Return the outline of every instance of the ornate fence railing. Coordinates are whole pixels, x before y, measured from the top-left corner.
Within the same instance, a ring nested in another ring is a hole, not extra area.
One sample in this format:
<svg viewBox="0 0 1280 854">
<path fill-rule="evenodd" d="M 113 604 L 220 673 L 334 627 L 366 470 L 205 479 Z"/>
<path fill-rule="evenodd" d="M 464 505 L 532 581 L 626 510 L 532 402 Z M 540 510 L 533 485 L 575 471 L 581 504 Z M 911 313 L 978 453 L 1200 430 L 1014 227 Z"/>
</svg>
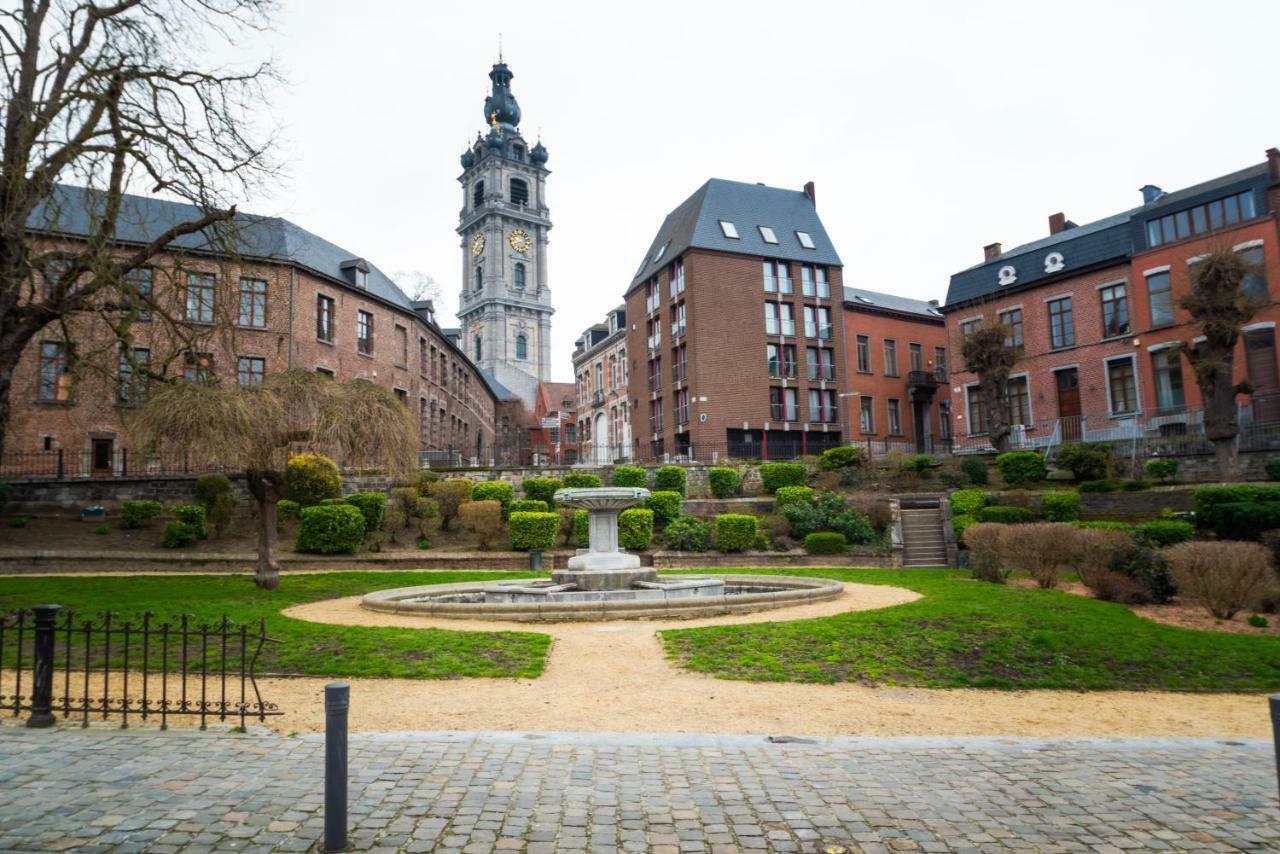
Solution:
<svg viewBox="0 0 1280 854">
<path fill-rule="evenodd" d="M 124 729 L 132 716 L 144 720 L 158 718 L 163 729 L 171 716 L 198 717 L 201 730 L 212 720 L 237 720 L 242 730 L 247 720 L 282 714 L 276 705 L 262 700 L 255 672 L 265 645 L 279 642 L 267 636 L 265 621 L 239 625 L 224 616 L 217 623 L 195 622 L 188 614 L 157 622 L 153 613 L 145 612 L 130 620 L 105 611 L 87 619 L 52 604 L 0 615 L 0 713 L 28 713 L 27 726 L 51 726 L 59 716 L 87 727 L 91 718 L 119 717 Z"/>
</svg>

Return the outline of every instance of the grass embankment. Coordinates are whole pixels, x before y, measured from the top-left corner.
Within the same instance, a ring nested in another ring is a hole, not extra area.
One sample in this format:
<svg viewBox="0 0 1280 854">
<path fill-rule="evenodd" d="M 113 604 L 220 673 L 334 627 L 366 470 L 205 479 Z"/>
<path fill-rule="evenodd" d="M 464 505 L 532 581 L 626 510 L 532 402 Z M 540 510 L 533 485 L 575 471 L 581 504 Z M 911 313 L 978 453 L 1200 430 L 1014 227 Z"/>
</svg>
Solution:
<svg viewBox="0 0 1280 854">
<path fill-rule="evenodd" d="M 731 679 L 1013 689 L 1223 691 L 1253 692 L 1280 689 L 1280 638 L 1235 635 L 1165 626 L 1138 617 L 1126 607 L 1069 594 L 973 581 L 966 573 L 929 570 L 805 570 L 794 572 L 855 582 L 896 585 L 924 594 L 919 601 L 891 608 L 802 621 L 664 631 L 666 649 L 675 662 L 691 670 Z"/>
<path fill-rule="evenodd" d="M 510 573 L 417 573 L 343 572 L 284 576 L 277 591 L 258 590 L 248 576 L 0 577 L 0 613 L 44 603 L 57 603 L 95 621 L 99 612 L 115 612 L 117 623 L 149 611 L 154 625 L 187 613 L 193 623 L 217 624 L 225 613 L 235 624 L 254 624 L 265 617 L 268 635 L 282 642 L 265 646 L 257 673 L 320 676 L 430 678 L 477 677 L 535 677 L 541 674 L 549 645 L 549 636 L 531 632 L 470 632 L 435 629 L 382 628 L 324 625 L 285 617 L 279 612 L 294 605 L 395 587 L 519 577 Z"/>
</svg>

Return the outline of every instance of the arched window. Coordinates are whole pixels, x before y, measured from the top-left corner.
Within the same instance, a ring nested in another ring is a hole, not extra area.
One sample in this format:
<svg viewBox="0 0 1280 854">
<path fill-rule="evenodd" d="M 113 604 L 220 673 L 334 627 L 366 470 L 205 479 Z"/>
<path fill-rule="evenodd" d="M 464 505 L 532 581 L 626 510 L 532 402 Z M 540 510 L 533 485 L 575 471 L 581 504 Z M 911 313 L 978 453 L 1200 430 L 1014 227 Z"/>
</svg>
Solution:
<svg viewBox="0 0 1280 854">
<path fill-rule="evenodd" d="M 515 352 L 517 360 L 527 360 L 528 356 L 527 351 L 527 336 L 523 333 L 517 333 L 515 341 Z"/>
<path fill-rule="evenodd" d="M 482 289 L 483 277 L 483 265 L 478 263 L 475 267 L 474 288 L 477 292 Z"/>
<path fill-rule="evenodd" d="M 510 179 L 510 195 L 511 201 L 514 205 L 523 206 L 527 205 L 529 201 L 529 191 L 527 181 L 517 178 Z"/>
<path fill-rule="evenodd" d="M 477 428 L 476 432 L 475 449 L 475 454 L 477 458 L 483 457 L 484 447 L 484 443 L 483 432 L 481 428 Z"/>
<path fill-rule="evenodd" d="M 482 205 L 484 196 L 484 184 L 483 179 L 475 182 L 473 189 L 473 207 L 479 207 Z"/>
<path fill-rule="evenodd" d="M 514 266 L 514 287 L 518 290 L 524 290 L 526 286 L 526 269 L 524 263 L 518 262 Z"/>
<path fill-rule="evenodd" d="M 482 357 L 482 340 L 480 335 L 477 334 L 473 336 L 473 346 L 474 360 L 478 362 Z"/>
</svg>

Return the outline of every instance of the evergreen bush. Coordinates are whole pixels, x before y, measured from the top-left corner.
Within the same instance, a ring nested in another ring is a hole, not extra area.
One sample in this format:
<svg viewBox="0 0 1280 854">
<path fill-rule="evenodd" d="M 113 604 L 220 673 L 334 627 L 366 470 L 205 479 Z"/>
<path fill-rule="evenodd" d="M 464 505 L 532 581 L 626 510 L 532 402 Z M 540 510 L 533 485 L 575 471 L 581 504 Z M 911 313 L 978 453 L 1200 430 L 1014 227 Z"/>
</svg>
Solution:
<svg viewBox="0 0 1280 854">
<path fill-rule="evenodd" d="M 950 495 L 949 499 L 953 513 L 965 515 L 972 515 L 987 504 L 987 498 L 985 492 L 980 489 L 967 489 L 954 492 Z"/>
<path fill-rule="evenodd" d="M 648 548 L 652 539 L 653 531 L 654 513 L 650 509 L 633 507 L 623 511 L 619 514 L 618 525 L 619 544 L 621 548 L 629 550 L 643 550 Z"/>
<path fill-rule="evenodd" d="M 1195 529 L 1193 523 L 1174 519 L 1160 519 L 1139 524 L 1134 528 L 1135 538 L 1138 542 L 1153 548 L 1163 548 L 1191 540 L 1194 536 Z"/>
<path fill-rule="evenodd" d="M 341 496 L 342 480 L 339 469 L 332 459 L 320 454 L 304 453 L 292 457 L 287 461 L 285 474 L 286 490 L 286 497 L 304 506 L 316 505 L 326 498 L 336 498 Z"/>
<path fill-rule="evenodd" d="M 655 474 L 655 491 L 667 491 L 679 493 L 682 497 L 687 495 L 687 474 L 683 467 L 676 465 L 667 465 L 659 468 Z"/>
<path fill-rule="evenodd" d="M 564 488 L 598 488 L 602 486 L 601 478 L 597 475 L 588 473 L 570 473 L 563 478 Z"/>
<path fill-rule="evenodd" d="M 788 505 L 798 502 L 809 502 L 813 501 L 815 493 L 812 488 L 805 486 L 785 486 L 778 489 L 775 494 L 776 506 L 780 510 Z"/>
<path fill-rule="evenodd" d="M 183 521 L 168 521 L 163 529 L 162 546 L 170 549 L 183 547 L 195 542 L 198 537 L 196 529 Z"/>
<path fill-rule="evenodd" d="M 843 534 L 833 531 L 823 531 L 809 534 L 804 538 L 804 548 L 807 553 L 813 555 L 828 555 L 843 554 L 847 549 L 847 543 Z"/>
<path fill-rule="evenodd" d="M 635 487 L 644 488 L 648 486 L 646 472 L 643 467 L 630 465 L 619 465 L 614 468 L 612 478 L 612 485 L 622 487 Z"/>
<path fill-rule="evenodd" d="M 1145 473 L 1151 478 L 1166 483 L 1172 482 L 1176 477 L 1179 467 L 1178 460 L 1170 458 L 1158 458 L 1147 460 L 1144 465 Z"/>
<path fill-rule="evenodd" d="M 121 503 L 122 526 L 128 529 L 135 529 L 143 527 L 148 521 L 160 515 L 163 510 L 163 506 L 159 501 L 149 500 L 126 500 Z"/>
<path fill-rule="evenodd" d="M 526 498 L 536 500 L 543 500 L 549 508 L 554 509 L 555 505 L 554 493 L 563 487 L 562 481 L 556 478 L 542 477 L 526 478 L 522 483 L 522 490 Z"/>
<path fill-rule="evenodd" d="M 365 517 L 358 507 L 347 504 L 307 506 L 301 510 L 295 547 L 297 551 L 325 554 L 354 553 L 358 551 L 364 539 L 365 531 Z"/>
<path fill-rule="evenodd" d="M 1108 478 L 1112 467 L 1112 454 L 1110 446 L 1097 443 L 1082 442 L 1071 444 L 1061 445 L 1054 450 L 1055 466 L 1071 471 L 1075 481 L 1088 481 Z"/>
<path fill-rule="evenodd" d="M 753 516 L 742 514 L 721 514 L 715 518 L 715 546 L 718 551 L 725 552 L 737 552 L 744 551 L 752 547 L 756 538 L 756 520 Z"/>
<path fill-rule="evenodd" d="M 985 460 L 977 457 L 966 457 L 960 464 L 961 470 L 970 483 L 975 486 L 986 486 L 989 481 L 989 470 Z"/>
<path fill-rule="evenodd" d="M 509 507 L 509 514 L 513 514 L 517 512 L 534 513 L 542 513 L 549 512 L 549 509 L 544 501 L 532 499 L 513 500 Z"/>
<path fill-rule="evenodd" d="M 659 490 L 652 492 L 644 505 L 653 512 L 655 522 L 660 528 L 679 517 L 681 513 L 682 497 L 680 492 Z"/>
<path fill-rule="evenodd" d="M 797 463 L 762 463 L 759 468 L 763 488 L 768 493 L 772 494 L 782 487 L 791 486 L 806 486 L 807 474 L 805 465 Z"/>
<path fill-rule="evenodd" d="M 226 493 L 232 493 L 232 486 L 230 481 L 224 474 L 207 474 L 197 477 L 194 488 L 194 494 L 197 502 L 208 510 L 212 508 L 219 495 Z"/>
<path fill-rule="evenodd" d="M 521 511 L 512 510 L 509 519 L 509 536 L 510 546 L 513 550 L 548 549 L 553 548 L 560 523 L 560 518 L 557 513 Z"/>
<path fill-rule="evenodd" d="M 195 535 L 200 539 L 206 539 L 208 535 L 207 526 L 207 511 L 203 506 L 196 504 L 188 504 L 186 505 L 176 505 L 171 508 L 171 513 L 177 521 L 187 524 L 195 531 Z"/>
<path fill-rule="evenodd" d="M 669 523 L 663 531 L 663 537 L 666 547 L 671 550 L 691 552 L 699 552 L 706 551 L 709 546 L 710 538 L 710 527 L 699 519 L 689 516 L 682 516 Z"/>
<path fill-rule="evenodd" d="M 1012 451 L 997 455 L 996 464 L 1006 485 L 1013 487 L 1017 487 L 1027 483 L 1036 483 L 1045 479 L 1047 472 L 1043 456 L 1039 453 L 1034 451 Z"/>
<path fill-rule="evenodd" d="M 844 445 L 827 449 L 821 455 L 818 462 L 818 467 L 823 470 L 834 470 L 862 466 L 866 461 L 866 450 L 860 446 Z"/>
<path fill-rule="evenodd" d="M 1015 524 L 1029 523 L 1034 520 L 1034 513 L 1028 508 L 1013 506 L 996 505 L 981 508 L 974 514 L 979 521 L 984 523 Z"/>
<path fill-rule="evenodd" d="M 715 498 L 723 499 L 732 497 L 736 492 L 740 484 L 740 477 L 734 469 L 722 467 L 715 467 L 708 470 L 708 479 L 710 491 Z"/>
<path fill-rule="evenodd" d="M 1068 522 L 1077 520 L 1080 514 L 1081 500 L 1079 493 L 1072 491 L 1060 491 L 1058 492 L 1047 492 L 1042 497 L 1042 515 L 1048 522 Z"/>
<path fill-rule="evenodd" d="M 370 533 L 381 528 L 386 512 L 387 494 L 380 492 L 357 492 L 346 497 L 346 502 L 360 510 L 365 521 L 365 533 Z"/>
<path fill-rule="evenodd" d="M 514 488 L 511 483 L 503 481 L 476 482 L 471 488 L 470 499 L 474 501 L 498 501 L 501 506 L 502 518 L 507 518 L 514 495 Z"/>
</svg>

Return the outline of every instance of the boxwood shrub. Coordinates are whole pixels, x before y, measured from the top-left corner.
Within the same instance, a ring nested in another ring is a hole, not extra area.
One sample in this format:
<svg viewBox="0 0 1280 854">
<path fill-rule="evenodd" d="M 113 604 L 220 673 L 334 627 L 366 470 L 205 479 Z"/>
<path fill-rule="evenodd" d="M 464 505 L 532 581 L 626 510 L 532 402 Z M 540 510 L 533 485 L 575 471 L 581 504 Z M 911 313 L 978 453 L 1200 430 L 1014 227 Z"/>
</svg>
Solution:
<svg viewBox="0 0 1280 854">
<path fill-rule="evenodd" d="M 575 540 L 577 547 L 585 549 L 589 547 L 589 512 L 586 510 L 576 510 L 574 516 L 573 527 Z"/>
<path fill-rule="evenodd" d="M 778 489 L 775 495 L 777 508 L 780 510 L 788 505 L 798 502 L 811 502 L 814 498 L 814 490 L 807 486 L 785 486 Z"/>
<path fill-rule="evenodd" d="M 1189 522 L 1171 519 L 1159 519 L 1135 525 L 1135 538 L 1138 542 L 1153 548 L 1160 548 L 1191 540 L 1194 535 L 1194 525 Z"/>
<path fill-rule="evenodd" d="M 681 493 L 674 491 L 666 491 L 660 490 L 652 492 L 645 505 L 649 509 L 653 511 L 655 523 L 660 526 L 664 526 L 679 517 L 681 513 L 682 497 Z"/>
<path fill-rule="evenodd" d="M 866 450 L 859 446 L 846 445 L 830 448 L 824 451 L 820 457 L 818 463 L 819 468 L 823 470 L 834 470 L 859 466 L 866 462 Z"/>
<path fill-rule="evenodd" d="M 279 522 L 298 519 L 301 507 L 297 502 L 287 499 L 282 499 L 277 502 L 277 521 Z"/>
<path fill-rule="evenodd" d="M 1112 462 L 1112 453 L 1109 445 L 1098 443 L 1081 442 L 1059 446 L 1054 452 L 1054 463 L 1059 468 L 1069 470 L 1076 481 L 1087 481 L 1106 478 L 1111 470 Z"/>
<path fill-rule="evenodd" d="M 687 474 L 683 467 L 675 465 L 667 465 L 659 468 L 655 474 L 655 491 L 671 491 L 676 492 L 683 496 L 687 495 Z"/>
<path fill-rule="evenodd" d="M 987 463 L 984 459 L 976 457 L 965 457 L 960 464 L 960 469 L 969 482 L 976 486 L 983 486 L 988 484 L 989 474 Z"/>
<path fill-rule="evenodd" d="M 953 492 L 949 497 L 950 502 L 953 513 L 964 515 L 971 515 L 988 504 L 985 492 L 980 489 L 966 489 Z"/>
<path fill-rule="evenodd" d="M 509 506 L 509 513 L 513 514 L 517 512 L 549 512 L 549 509 L 545 501 L 533 499 L 513 500 Z"/>
<path fill-rule="evenodd" d="M 171 508 L 171 512 L 177 521 L 187 524 L 195 531 L 195 535 L 200 539 L 206 539 L 208 535 L 207 528 L 207 510 L 201 505 L 193 504 L 176 505 Z"/>
<path fill-rule="evenodd" d="M 622 487 L 638 487 L 643 488 L 648 486 L 646 472 L 643 467 L 630 465 L 619 465 L 614 468 L 612 478 L 612 485 Z"/>
<path fill-rule="evenodd" d="M 1058 492 L 1047 492 L 1042 497 L 1042 514 L 1045 520 L 1052 522 L 1067 522 L 1077 520 L 1080 514 L 1081 496 L 1075 491 L 1060 491 Z"/>
<path fill-rule="evenodd" d="M 621 548 L 631 550 L 642 550 L 648 548 L 652 540 L 654 516 L 653 510 L 634 507 L 623 511 L 619 515 L 619 544 Z"/>
<path fill-rule="evenodd" d="M 122 502 L 121 506 L 122 524 L 124 528 L 134 529 L 142 527 L 147 521 L 161 514 L 163 507 L 160 502 L 152 500 L 127 500 Z"/>
<path fill-rule="evenodd" d="M 1087 529 L 1114 530 L 1131 533 L 1134 527 L 1129 523 L 1111 520 L 1090 520 L 1088 521 L 1077 521 L 1071 524 L 1078 528 Z"/>
<path fill-rule="evenodd" d="M 1079 484 L 1078 491 L 1082 493 L 1106 493 L 1118 491 L 1121 487 L 1121 481 L 1110 479 L 1100 479 L 1098 480 L 1085 481 Z"/>
<path fill-rule="evenodd" d="M 1148 459 L 1144 465 L 1145 472 L 1150 478 L 1164 482 L 1170 482 L 1175 479 L 1180 465 L 1176 459 L 1168 458 Z"/>
<path fill-rule="evenodd" d="M 305 453 L 293 456 L 287 461 L 285 475 L 287 497 L 303 506 L 319 504 L 324 498 L 335 498 L 341 496 L 342 478 L 337 466 L 332 459 L 320 454 Z"/>
<path fill-rule="evenodd" d="M 742 514 L 721 514 L 715 518 L 715 545 L 717 550 L 723 552 L 737 552 L 744 551 L 752 547 L 756 537 L 756 520 L 754 516 Z"/>
<path fill-rule="evenodd" d="M 1234 502 L 1215 506 L 1211 515 L 1210 527 L 1221 539 L 1244 540 L 1259 540 L 1263 531 L 1280 528 L 1280 502 Z"/>
<path fill-rule="evenodd" d="M 471 488 L 470 499 L 474 501 L 498 501 L 501 506 L 502 517 L 507 519 L 514 496 L 514 488 L 511 483 L 504 481 L 476 482 Z"/>
<path fill-rule="evenodd" d="M 548 512 L 513 511 L 510 515 L 508 524 L 509 530 L 510 546 L 513 550 L 548 549 L 554 546 L 560 522 L 559 514 Z"/>
<path fill-rule="evenodd" d="M 570 473 L 563 478 L 564 488 L 597 488 L 602 486 L 602 480 L 598 475 L 587 473 Z"/>
<path fill-rule="evenodd" d="M 1034 451 L 1012 451 L 997 455 L 996 464 L 1005 483 L 1010 486 L 1018 486 L 1028 483 L 1035 483 L 1043 480 L 1048 475 L 1043 455 Z"/>
<path fill-rule="evenodd" d="M 346 502 L 360 510 L 364 518 L 366 533 L 372 532 L 381 528 L 385 515 L 387 497 L 385 493 L 379 492 L 357 492 L 346 497 Z"/>
<path fill-rule="evenodd" d="M 1027 523 L 1034 520 L 1035 515 L 1030 509 L 1017 506 L 998 505 L 980 508 L 974 515 L 979 522 L 1009 524 Z"/>
<path fill-rule="evenodd" d="M 710 538 L 710 527 L 699 519 L 689 516 L 682 516 L 669 523 L 663 531 L 663 538 L 667 548 L 678 551 L 697 552 L 706 551 L 709 546 Z"/>
<path fill-rule="evenodd" d="M 358 551 L 365 535 L 365 517 L 357 507 L 347 504 L 337 505 L 321 505 L 304 508 L 301 512 L 296 541 L 296 549 L 301 552 L 311 552 L 323 554 L 354 553 Z"/>
<path fill-rule="evenodd" d="M 809 533 L 804 540 L 804 546 L 806 553 L 814 555 L 826 555 L 843 554 L 847 549 L 847 544 L 844 535 L 838 532 L 830 531 Z"/>
<path fill-rule="evenodd" d="M 1143 479 L 1131 479 L 1123 482 L 1122 487 L 1123 491 L 1143 491 L 1149 489 L 1153 486 L 1152 481 Z"/>
<path fill-rule="evenodd" d="M 232 492 L 232 487 L 229 479 L 224 474 L 206 474 L 197 477 L 194 488 L 194 494 L 197 502 L 208 509 L 212 507 L 219 495 Z"/>
<path fill-rule="evenodd" d="M 526 478 L 522 483 L 522 490 L 526 498 L 536 500 L 541 500 L 545 502 L 550 510 L 555 508 L 554 493 L 563 487 L 562 481 L 556 478 Z"/>
<path fill-rule="evenodd" d="M 772 494 L 782 487 L 791 486 L 806 486 L 807 474 L 805 465 L 797 463 L 764 463 L 759 468 L 763 488 L 768 493 Z"/>
<path fill-rule="evenodd" d="M 722 499 L 732 497 L 736 492 L 740 483 L 740 477 L 734 469 L 722 467 L 715 467 L 708 470 L 708 479 L 710 491 L 714 497 Z"/>
<path fill-rule="evenodd" d="M 176 520 L 167 522 L 163 530 L 162 545 L 166 548 L 177 548 L 189 545 L 198 538 L 198 532 L 191 524 Z"/>
<path fill-rule="evenodd" d="M 973 515 L 967 514 L 952 515 L 952 524 L 957 544 L 963 544 L 964 540 L 964 530 L 977 523 L 977 519 Z"/>
</svg>

